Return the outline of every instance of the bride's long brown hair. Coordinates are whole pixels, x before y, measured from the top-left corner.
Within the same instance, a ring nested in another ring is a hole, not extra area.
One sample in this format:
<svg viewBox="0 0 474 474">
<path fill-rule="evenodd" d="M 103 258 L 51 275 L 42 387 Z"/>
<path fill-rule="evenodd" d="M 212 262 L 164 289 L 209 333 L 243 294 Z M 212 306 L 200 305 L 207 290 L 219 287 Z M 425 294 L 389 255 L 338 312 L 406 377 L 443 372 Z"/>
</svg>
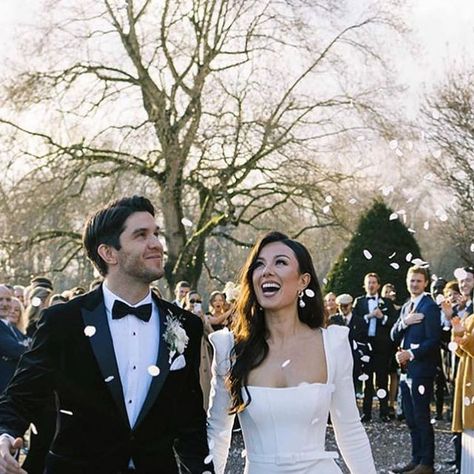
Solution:
<svg viewBox="0 0 474 474">
<path fill-rule="evenodd" d="M 259 306 L 252 283 L 252 277 L 256 261 L 263 248 L 270 243 L 281 242 L 290 248 L 294 253 L 298 262 L 300 274 L 308 273 L 311 278 L 307 288 L 314 292 L 314 297 L 304 297 L 305 305 L 302 309 L 298 304 L 298 316 L 300 321 L 312 328 L 317 328 L 323 326 L 324 316 L 324 306 L 320 287 L 311 257 L 305 246 L 282 233 L 274 231 L 267 234 L 258 240 L 249 254 L 240 274 L 240 294 L 236 304 L 236 313 L 232 327 L 235 343 L 231 353 L 231 368 L 227 379 L 227 383 L 231 398 L 230 413 L 242 412 L 252 399 L 247 388 L 248 376 L 251 371 L 262 363 L 268 354 L 269 348 L 267 341 L 268 334 L 265 322 L 264 310 Z M 242 390 L 246 390 L 247 402 L 243 399 Z"/>
</svg>

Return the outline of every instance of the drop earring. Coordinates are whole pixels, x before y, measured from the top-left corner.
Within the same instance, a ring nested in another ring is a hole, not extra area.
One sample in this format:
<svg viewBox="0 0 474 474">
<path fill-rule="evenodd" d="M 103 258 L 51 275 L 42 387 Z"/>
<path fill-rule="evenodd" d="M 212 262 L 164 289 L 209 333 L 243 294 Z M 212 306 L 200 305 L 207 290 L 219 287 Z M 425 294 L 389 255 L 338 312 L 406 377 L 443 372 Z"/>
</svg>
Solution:
<svg viewBox="0 0 474 474">
<path fill-rule="evenodd" d="M 303 290 L 300 290 L 298 293 L 299 302 L 298 303 L 300 308 L 304 308 L 306 305 L 303 299 L 304 294 Z"/>
</svg>

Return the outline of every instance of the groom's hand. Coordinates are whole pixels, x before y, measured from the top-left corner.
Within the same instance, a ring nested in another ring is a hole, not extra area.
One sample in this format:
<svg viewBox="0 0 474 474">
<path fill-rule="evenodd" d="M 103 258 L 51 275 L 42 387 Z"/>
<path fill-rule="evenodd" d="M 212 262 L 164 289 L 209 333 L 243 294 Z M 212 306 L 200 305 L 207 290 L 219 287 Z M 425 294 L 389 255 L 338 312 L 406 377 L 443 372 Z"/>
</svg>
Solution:
<svg viewBox="0 0 474 474">
<path fill-rule="evenodd" d="M 13 456 L 17 450 L 22 448 L 23 444 L 23 440 L 20 438 L 15 439 L 10 436 L 6 435 L 2 435 L 0 438 L 0 474 L 28 474 L 25 470 L 21 469 L 20 465 Z"/>
</svg>

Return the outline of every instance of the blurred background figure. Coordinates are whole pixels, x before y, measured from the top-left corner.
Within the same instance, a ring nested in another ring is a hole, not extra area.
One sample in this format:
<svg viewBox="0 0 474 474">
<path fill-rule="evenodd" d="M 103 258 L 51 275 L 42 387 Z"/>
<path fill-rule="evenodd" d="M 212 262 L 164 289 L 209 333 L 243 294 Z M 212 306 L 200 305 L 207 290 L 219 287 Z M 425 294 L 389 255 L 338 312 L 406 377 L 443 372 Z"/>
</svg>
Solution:
<svg viewBox="0 0 474 474">
<path fill-rule="evenodd" d="M 196 290 L 191 290 L 185 295 L 183 309 L 187 310 L 200 317 L 203 323 L 203 335 L 201 341 L 201 355 L 199 371 L 201 388 L 203 393 L 203 405 L 205 410 L 207 411 L 208 407 L 210 392 L 212 353 L 212 349 L 208 337 L 213 331 L 212 327 L 202 307 L 202 299 L 200 294 Z"/>
<path fill-rule="evenodd" d="M 187 281 L 182 280 L 178 282 L 175 287 L 175 300 L 172 301 L 173 304 L 182 308 L 184 307 L 184 300 L 186 296 L 189 292 L 191 288 L 190 287 L 190 283 Z"/>
<path fill-rule="evenodd" d="M 13 296 L 19 300 L 24 307 L 25 302 L 24 301 L 24 295 L 25 287 L 21 285 L 14 285 L 13 288 Z"/>
<path fill-rule="evenodd" d="M 209 301 L 209 306 L 208 319 L 214 331 L 222 329 L 228 325 L 227 316 L 229 315 L 229 311 L 230 307 L 226 303 L 226 298 L 224 293 L 220 291 L 214 291 L 210 294 Z"/>
<path fill-rule="evenodd" d="M 41 286 L 33 287 L 29 295 L 30 304 L 25 308 L 26 335 L 30 338 L 32 338 L 37 329 L 37 325 L 40 319 L 41 311 L 49 305 L 49 300 L 52 294 L 52 289 Z"/>
<path fill-rule="evenodd" d="M 326 311 L 326 322 L 325 320 L 326 326 L 331 316 L 337 314 L 338 310 L 337 304 L 336 301 L 336 294 L 332 292 L 328 292 L 324 297 L 324 307 Z"/>
</svg>

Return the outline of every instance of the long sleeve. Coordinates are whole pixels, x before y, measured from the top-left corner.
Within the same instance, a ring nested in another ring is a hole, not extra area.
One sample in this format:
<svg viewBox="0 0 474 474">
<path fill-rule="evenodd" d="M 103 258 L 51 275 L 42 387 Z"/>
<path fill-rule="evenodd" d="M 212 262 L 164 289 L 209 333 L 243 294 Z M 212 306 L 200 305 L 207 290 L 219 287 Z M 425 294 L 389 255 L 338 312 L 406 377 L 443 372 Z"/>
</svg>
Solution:
<svg viewBox="0 0 474 474">
<path fill-rule="evenodd" d="M 223 329 L 210 334 L 209 338 L 214 350 L 214 354 L 212 366 L 212 375 L 209 406 L 208 413 L 208 443 L 213 460 L 216 474 L 223 474 L 225 469 L 231 440 L 232 429 L 235 415 L 229 415 L 228 411 L 230 404 L 230 396 L 225 384 L 225 379 L 230 368 L 230 352 L 233 346 L 233 337 L 231 332 L 227 329 Z"/>
<path fill-rule="evenodd" d="M 356 404 L 356 400 L 352 380 L 352 369 L 353 363 L 351 351 L 347 335 L 347 328 L 332 326 L 328 329 L 329 345 L 325 348 L 330 371 L 334 371 L 334 377 L 332 381 L 335 387 L 332 397 L 330 409 L 332 423 L 334 428 L 336 440 L 343 457 L 352 474 L 376 474 L 372 453 L 368 438 L 360 420 L 360 416 Z"/>
</svg>

